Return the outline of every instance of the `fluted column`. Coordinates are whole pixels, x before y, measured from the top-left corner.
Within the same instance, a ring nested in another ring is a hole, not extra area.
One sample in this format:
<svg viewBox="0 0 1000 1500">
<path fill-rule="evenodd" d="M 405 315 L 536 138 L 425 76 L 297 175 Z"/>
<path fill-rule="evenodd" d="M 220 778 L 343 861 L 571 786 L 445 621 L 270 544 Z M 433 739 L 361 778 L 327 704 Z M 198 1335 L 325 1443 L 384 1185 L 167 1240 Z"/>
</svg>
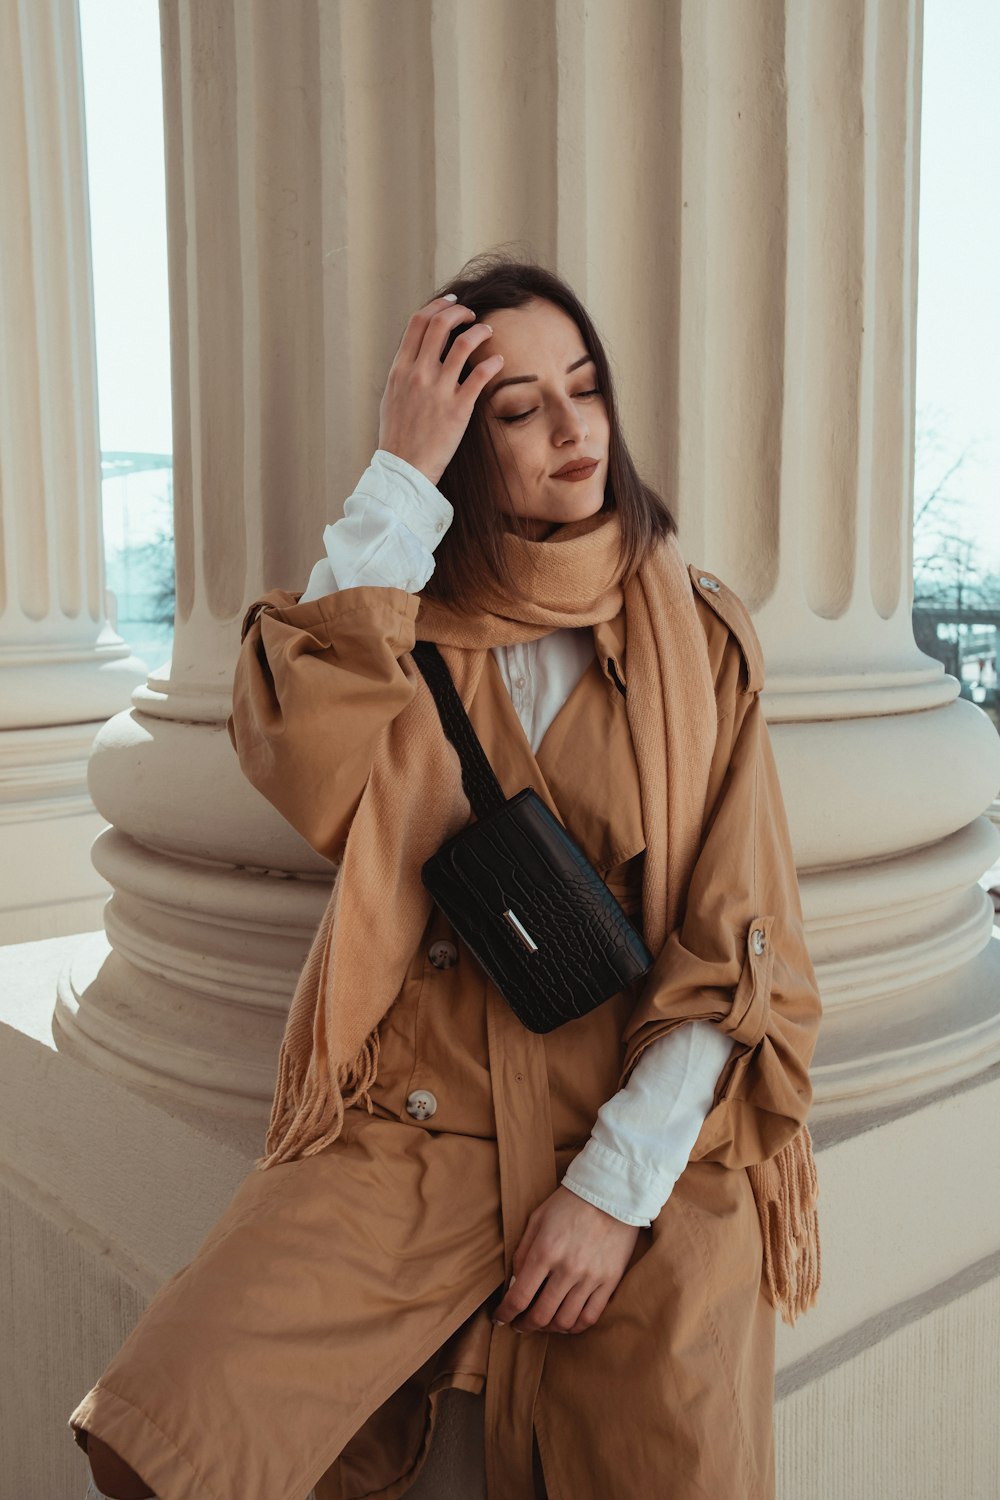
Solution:
<svg viewBox="0 0 1000 1500">
<path fill-rule="evenodd" d="M 915 646 L 912 631 L 912 508 L 921 12 L 916 0 L 733 9 L 724 28 L 713 25 L 711 7 L 684 6 L 683 43 L 690 106 L 683 122 L 683 227 L 680 247 L 678 448 L 667 474 L 680 498 L 688 547 L 736 585 L 752 611 L 768 658 L 764 702 L 786 793 L 810 936 L 826 1012 L 815 1072 L 814 1120 L 906 1101 L 977 1073 L 1000 1056 L 1000 956 L 990 940 L 994 913 L 978 881 L 1000 847 L 987 810 L 1000 782 L 1000 740 L 985 713 L 958 697 L 959 683 Z"/>
<path fill-rule="evenodd" d="M 375 445 L 353 418 L 347 280 L 335 263 L 347 237 L 339 145 L 345 102 L 337 86 L 338 6 L 164 2 L 161 7 L 172 357 L 177 608 L 173 658 L 134 694 L 132 709 L 106 725 L 90 758 L 90 791 L 111 825 L 94 845 L 94 863 L 114 888 L 103 932 L 81 944 L 61 978 L 54 1026 L 60 1045 L 127 1081 L 168 1094 L 172 1107 L 200 1120 L 228 1120 L 255 1143 L 270 1100 L 278 1047 L 293 983 L 327 898 L 332 871 L 244 781 L 224 727 L 246 598 L 275 582 L 301 587 L 338 491 Z"/>
<path fill-rule="evenodd" d="M 243 606 L 265 586 L 304 587 L 325 523 L 336 517 L 375 445 L 380 389 L 406 317 L 469 253 L 510 240 L 563 268 L 588 302 L 611 345 L 628 430 L 642 467 L 677 507 L 685 555 L 731 582 L 752 608 L 769 664 L 764 698 L 786 795 L 809 930 L 828 1015 L 816 1060 L 816 1118 L 898 1102 L 974 1074 L 1000 1055 L 1000 992 L 981 873 L 996 859 L 997 834 L 985 812 L 1000 782 L 1000 750 L 990 722 L 911 638 L 910 598 L 920 21 L 918 0 L 733 7 L 635 2 L 625 28 L 617 7 L 571 3 L 305 4 L 163 1 L 174 385 L 178 614 L 174 659 L 102 733 L 90 767 L 93 796 L 113 827 L 97 841 L 94 861 L 115 888 L 106 929 L 65 977 L 58 1016 L 62 1038 L 103 1065 L 190 1102 L 255 1118 L 266 1106 L 285 1007 L 332 873 L 241 779 L 224 727 Z"/>
<path fill-rule="evenodd" d="M 67 0 L 39 0 L 35 5 L 0 5 L 0 144 L 5 205 L 0 217 L 0 755 L 0 810 L 4 855 L 0 868 L 0 944 L 77 932 L 97 926 L 109 889 L 90 862 L 89 846 L 103 825 L 86 791 L 86 759 L 99 724 L 120 709 L 145 671 L 107 621 L 105 609 L 95 348 L 80 44 L 76 6 Z"/>
</svg>

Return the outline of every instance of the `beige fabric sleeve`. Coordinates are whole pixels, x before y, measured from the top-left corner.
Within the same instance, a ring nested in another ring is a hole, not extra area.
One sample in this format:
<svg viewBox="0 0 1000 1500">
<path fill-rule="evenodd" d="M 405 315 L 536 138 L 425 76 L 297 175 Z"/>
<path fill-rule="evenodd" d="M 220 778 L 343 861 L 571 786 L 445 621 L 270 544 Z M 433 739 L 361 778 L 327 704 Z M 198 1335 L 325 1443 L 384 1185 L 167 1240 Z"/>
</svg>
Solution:
<svg viewBox="0 0 1000 1500">
<path fill-rule="evenodd" d="M 379 735 L 413 698 L 417 684 L 404 673 L 399 658 L 413 647 L 419 597 L 397 588 L 360 585 L 301 604 L 296 594 L 276 589 L 260 597 L 247 611 L 233 685 L 233 706 L 226 727 L 245 776 L 316 851 L 339 864 L 350 825 L 366 784 Z"/>
</svg>

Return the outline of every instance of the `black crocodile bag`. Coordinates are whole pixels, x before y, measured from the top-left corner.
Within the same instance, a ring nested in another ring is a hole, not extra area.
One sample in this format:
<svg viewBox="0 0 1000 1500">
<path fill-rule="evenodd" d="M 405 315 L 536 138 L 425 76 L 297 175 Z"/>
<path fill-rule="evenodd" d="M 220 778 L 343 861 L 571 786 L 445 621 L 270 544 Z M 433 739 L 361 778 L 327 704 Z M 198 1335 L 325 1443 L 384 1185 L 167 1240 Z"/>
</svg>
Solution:
<svg viewBox="0 0 1000 1500">
<path fill-rule="evenodd" d="M 411 652 L 435 699 L 444 731 L 460 756 L 463 787 L 477 820 L 447 840 L 422 867 L 422 880 L 498 991 L 528 1029 L 542 1034 L 590 1012 L 650 969 L 653 960 L 640 935 L 589 860 L 531 785 L 506 799 L 435 642 L 418 641 Z"/>
</svg>

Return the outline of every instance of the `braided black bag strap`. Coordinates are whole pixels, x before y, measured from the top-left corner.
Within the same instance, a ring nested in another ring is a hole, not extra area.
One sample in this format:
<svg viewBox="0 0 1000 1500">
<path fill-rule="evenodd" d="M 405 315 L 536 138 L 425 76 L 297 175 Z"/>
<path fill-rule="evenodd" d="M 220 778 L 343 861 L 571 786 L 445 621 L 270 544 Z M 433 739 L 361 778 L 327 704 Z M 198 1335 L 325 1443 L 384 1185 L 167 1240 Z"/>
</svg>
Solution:
<svg viewBox="0 0 1000 1500">
<path fill-rule="evenodd" d="M 461 763 L 463 789 L 479 821 L 504 805 L 508 800 L 492 768 L 459 695 L 448 668 L 435 643 L 431 641 L 416 641 L 411 653 L 433 694 L 445 734 L 457 750 Z"/>
</svg>

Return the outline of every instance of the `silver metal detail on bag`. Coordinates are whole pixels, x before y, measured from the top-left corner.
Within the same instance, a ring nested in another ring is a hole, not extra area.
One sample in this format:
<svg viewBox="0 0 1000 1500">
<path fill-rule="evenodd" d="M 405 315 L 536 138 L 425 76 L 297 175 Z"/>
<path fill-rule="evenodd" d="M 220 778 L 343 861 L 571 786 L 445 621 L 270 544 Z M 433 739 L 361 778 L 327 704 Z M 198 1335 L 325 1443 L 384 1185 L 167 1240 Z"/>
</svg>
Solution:
<svg viewBox="0 0 1000 1500">
<path fill-rule="evenodd" d="M 532 938 L 512 910 L 508 909 L 502 914 L 505 918 L 514 929 L 525 945 L 532 952 L 536 952 L 538 949 Z"/>
<path fill-rule="evenodd" d="M 762 929 L 758 928 L 752 931 L 751 938 L 753 948 L 755 953 L 759 954 L 764 951 L 766 941 L 764 933 Z"/>
</svg>

